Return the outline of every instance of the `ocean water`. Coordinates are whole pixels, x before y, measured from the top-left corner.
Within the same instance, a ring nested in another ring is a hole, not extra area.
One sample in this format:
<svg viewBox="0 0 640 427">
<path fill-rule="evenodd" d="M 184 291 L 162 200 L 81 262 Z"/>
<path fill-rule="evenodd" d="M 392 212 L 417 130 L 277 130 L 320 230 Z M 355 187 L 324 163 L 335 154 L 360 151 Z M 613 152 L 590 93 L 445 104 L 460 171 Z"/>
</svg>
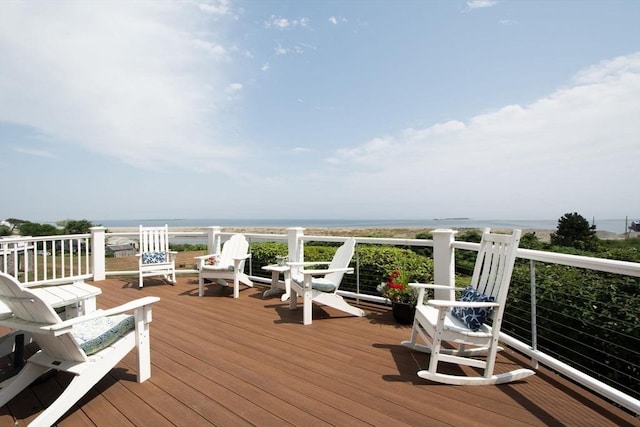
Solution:
<svg viewBox="0 0 640 427">
<path fill-rule="evenodd" d="M 421 220 L 353 219 L 162 219 L 151 219 L 92 220 L 93 224 L 111 227 L 161 226 L 167 224 L 171 227 L 202 227 L 211 226 L 232 227 L 253 227 L 276 228 L 298 227 L 313 228 L 442 228 L 480 228 L 489 227 L 493 229 L 510 229 L 514 228 L 529 229 L 556 229 L 558 220 L 491 220 L 456 218 L 433 219 Z M 596 230 L 620 233 L 624 233 L 633 218 L 627 219 L 611 219 L 595 220 Z"/>
</svg>

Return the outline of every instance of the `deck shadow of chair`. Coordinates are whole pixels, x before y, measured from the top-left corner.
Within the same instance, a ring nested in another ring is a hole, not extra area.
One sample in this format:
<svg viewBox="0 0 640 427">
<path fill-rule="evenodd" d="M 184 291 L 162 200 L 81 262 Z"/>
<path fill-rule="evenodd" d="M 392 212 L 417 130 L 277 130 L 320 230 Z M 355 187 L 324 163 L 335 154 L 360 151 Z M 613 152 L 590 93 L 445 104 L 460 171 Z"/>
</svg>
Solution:
<svg viewBox="0 0 640 427">
<path fill-rule="evenodd" d="M 419 377 L 436 382 L 455 385 L 485 385 L 506 383 L 522 379 L 534 374 L 532 370 L 523 368 L 504 373 L 494 374 L 496 354 L 501 348 L 498 344 L 501 325 L 505 308 L 508 291 L 520 237 L 522 230 L 514 230 L 511 235 L 493 234 L 487 231 L 483 234 L 470 285 L 462 290 L 464 295 L 458 300 L 431 300 L 424 302 L 425 289 L 452 289 L 447 286 L 420 284 L 409 285 L 419 289 L 418 302 L 410 340 L 401 342 L 404 346 L 431 354 L 428 369 L 416 372 Z M 440 362 L 462 365 L 483 369 L 483 376 L 454 375 L 438 372 Z M 425 344 L 418 343 L 419 336 Z M 443 343 L 447 344 L 451 348 L 444 348 Z M 491 325 L 484 322 L 491 319 Z"/>
<path fill-rule="evenodd" d="M 223 243 L 222 249 L 219 254 L 211 254 L 195 257 L 199 274 L 199 296 L 204 296 L 204 279 L 214 279 L 215 283 L 224 286 L 228 286 L 227 280 L 233 281 L 233 298 L 239 298 L 239 284 L 242 283 L 249 287 L 253 287 L 253 283 L 244 271 L 245 261 L 252 256 L 249 252 L 249 244 L 246 238 L 243 234 L 233 234 L 230 239 Z"/>
<path fill-rule="evenodd" d="M 162 276 L 172 284 L 176 284 L 175 269 L 175 260 L 177 252 L 169 250 L 169 240 L 168 225 L 160 227 L 144 227 L 140 224 L 139 229 L 139 253 L 135 255 L 138 257 L 139 275 L 139 280 L 138 287 L 143 288 L 143 281 L 145 277 Z"/>
<path fill-rule="evenodd" d="M 287 262 L 292 269 L 284 273 L 289 277 L 284 281 L 290 284 L 291 290 L 284 290 L 290 294 L 290 310 L 297 309 L 297 296 L 303 296 L 303 324 L 308 325 L 312 323 L 312 303 L 322 304 L 354 316 L 363 317 L 366 313 L 361 309 L 353 306 L 346 302 L 337 292 L 345 273 L 353 273 L 354 269 L 348 266 L 355 251 L 355 238 L 349 238 L 338 248 L 331 262 Z M 304 267 L 327 266 L 326 268 L 310 269 Z"/>
<path fill-rule="evenodd" d="M 11 310 L 12 315 L 0 319 L 0 325 L 13 329 L 29 332 L 40 349 L 28 359 L 23 369 L 15 376 L 0 384 L 0 406 L 4 405 L 41 376 L 51 370 L 63 371 L 73 374 L 71 381 L 57 399 L 41 412 L 29 426 L 51 426 L 71 408 L 133 349 L 137 349 L 137 382 L 141 383 L 151 377 L 149 324 L 151 320 L 152 305 L 160 300 L 150 296 L 134 300 L 114 308 L 94 311 L 88 314 L 66 320 L 62 320 L 53 307 L 35 293 L 24 287 L 11 276 L 0 273 L 0 300 Z"/>
</svg>

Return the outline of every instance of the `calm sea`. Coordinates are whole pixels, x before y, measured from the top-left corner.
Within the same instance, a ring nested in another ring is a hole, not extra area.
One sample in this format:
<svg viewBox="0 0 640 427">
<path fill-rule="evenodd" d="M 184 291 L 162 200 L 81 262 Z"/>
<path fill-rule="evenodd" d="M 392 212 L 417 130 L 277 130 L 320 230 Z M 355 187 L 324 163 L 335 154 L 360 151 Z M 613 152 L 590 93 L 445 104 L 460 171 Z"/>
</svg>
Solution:
<svg viewBox="0 0 640 427">
<path fill-rule="evenodd" d="M 171 227 L 203 227 L 207 226 L 283 228 L 292 227 L 319 228 L 343 228 L 347 227 L 366 228 L 478 228 L 489 227 L 495 229 L 510 229 L 514 228 L 529 229 L 556 229 L 558 220 L 482 220 L 454 218 L 450 219 L 410 220 L 363 220 L 341 219 L 148 219 L 126 220 L 92 220 L 93 224 L 109 227 L 137 227 L 141 224 L 145 226 L 159 226 L 167 224 Z M 620 233 L 625 232 L 628 225 L 626 219 L 595 219 L 596 230 Z"/>
</svg>

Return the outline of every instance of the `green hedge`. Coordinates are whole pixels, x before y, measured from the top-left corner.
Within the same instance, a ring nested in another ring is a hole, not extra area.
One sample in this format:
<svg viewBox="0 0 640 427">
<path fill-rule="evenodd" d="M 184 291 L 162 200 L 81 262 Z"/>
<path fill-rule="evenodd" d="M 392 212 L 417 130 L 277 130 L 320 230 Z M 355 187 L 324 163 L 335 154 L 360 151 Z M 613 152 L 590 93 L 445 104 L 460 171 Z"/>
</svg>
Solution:
<svg viewBox="0 0 640 427">
<path fill-rule="evenodd" d="M 381 282 L 385 281 L 389 273 L 396 269 L 409 272 L 411 281 L 422 282 L 431 282 L 433 277 L 433 262 L 431 258 L 421 255 L 410 249 L 379 245 L 357 245 L 350 266 L 359 269 L 360 293 L 379 295 L 376 288 Z M 276 256 L 286 256 L 288 251 L 286 243 L 272 242 L 260 242 L 251 244 L 253 274 L 268 277 L 268 273 L 261 270 L 262 266 L 275 263 Z M 340 244 L 324 244 L 311 242 L 304 245 L 305 261 L 315 262 L 331 260 Z M 358 277 L 354 274 L 349 274 L 344 276 L 340 289 L 348 291 L 356 291 Z"/>
</svg>

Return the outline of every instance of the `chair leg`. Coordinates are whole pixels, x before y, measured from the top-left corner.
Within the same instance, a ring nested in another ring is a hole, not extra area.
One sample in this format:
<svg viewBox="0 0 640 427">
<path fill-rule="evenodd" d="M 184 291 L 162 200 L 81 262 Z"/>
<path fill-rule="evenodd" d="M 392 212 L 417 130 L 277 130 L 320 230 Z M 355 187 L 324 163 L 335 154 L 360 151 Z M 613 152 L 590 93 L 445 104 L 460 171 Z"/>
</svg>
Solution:
<svg viewBox="0 0 640 427">
<path fill-rule="evenodd" d="M 236 273 L 233 278 L 233 298 L 239 298 L 239 281 L 238 274 Z"/>
<path fill-rule="evenodd" d="M 147 306 L 136 310 L 134 313 L 136 325 L 135 332 L 135 341 L 137 364 L 137 382 L 142 383 L 151 377 L 151 363 L 150 340 L 149 324 L 148 319 L 151 312 L 151 306 Z"/>
<path fill-rule="evenodd" d="M 198 296 L 201 297 L 203 296 L 204 292 L 204 279 L 201 273 L 199 276 L 199 287 Z"/>
<path fill-rule="evenodd" d="M 309 289 L 305 289 L 303 292 L 303 325 L 310 325 L 312 322 L 312 291 Z"/>
</svg>

